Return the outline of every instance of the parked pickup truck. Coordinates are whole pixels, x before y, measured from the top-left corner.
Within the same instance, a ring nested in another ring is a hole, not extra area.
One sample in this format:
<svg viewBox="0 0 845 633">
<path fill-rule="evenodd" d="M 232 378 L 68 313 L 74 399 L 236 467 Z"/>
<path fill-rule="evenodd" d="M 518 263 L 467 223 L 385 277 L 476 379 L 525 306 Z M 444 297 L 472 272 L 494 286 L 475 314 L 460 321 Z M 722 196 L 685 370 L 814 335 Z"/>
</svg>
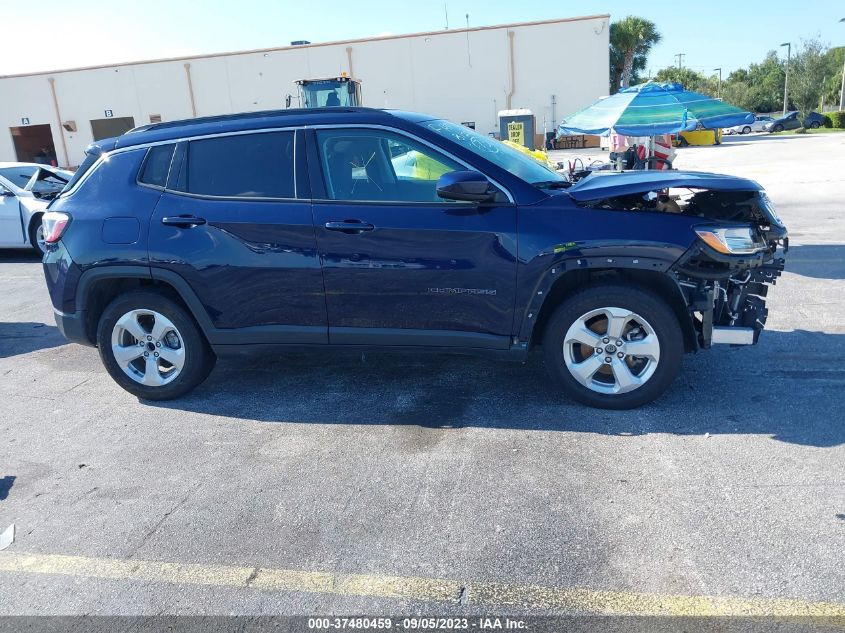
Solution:
<svg viewBox="0 0 845 633">
<path fill-rule="evenodd" d="M 766 321 L 765 295 L 785 266 L 778 250 L 788 248 L 786 229 L 757 182 L 723 175 L 676 171 L 597 173 L 573 184 L 531 158 L 460 125 L 419 114 L 356 108 L 250 113 L 153 124 L 92 145 L 78 175 L 45 213 L 45 274 L 59 329 L 72 341 L 97 346 L 107 371 L 126 390 L 144 399 L 175 399 L 202 383 L 220 354 L 324 347 L 419 352 L 422 348 L 524 361 L 532 347 L 541 347 L 549 372 L 564 393 L 587 405 L 619 409 L 639 406 L 663 394 L 679 372 L 682 354 L 719 344 L 754 345 Z"/>
</svg>

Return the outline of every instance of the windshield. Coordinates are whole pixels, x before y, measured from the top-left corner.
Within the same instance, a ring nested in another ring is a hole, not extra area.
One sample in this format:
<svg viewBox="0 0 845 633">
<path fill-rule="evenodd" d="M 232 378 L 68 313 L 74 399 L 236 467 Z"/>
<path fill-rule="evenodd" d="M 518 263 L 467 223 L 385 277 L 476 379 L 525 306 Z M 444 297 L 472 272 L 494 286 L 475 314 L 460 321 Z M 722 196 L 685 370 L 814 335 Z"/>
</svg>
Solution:
<svg viewBox="0 0 845 633">
<path fill-rule="evenodd" d="M 44 169 L 40 169 L 37 177 L 30 187 L 30 190 L 35 193 L 40 193 L 47 194 L 60 192 L 65 186 L 69 179 L 57 173 L 51 172 Z"/>
<path fill-rule="evenodd" d="M 533 159 L 515 150 L 492 138 L 481 134 L 467 127 L 444 120 L 423 121 L 421 125 L 458 144 L 477 155 L 493 163 L 503 169 L 532 184 L 546 184 L 550 182 L 567 182 L 562 176 Z"/>
<path fill-rule="evenodd" d="M 21 189 L 25 188 L 31 178 L 38 168 L 37 166 L 25 165 L 19 166 L 0 168 L 0 175 L 7 179 Z"/>
<path fill-rule="evenodd" d="M 304 101 L 301 106 L 307 108 L 330 107 L 353 107 L 357 105 L 355 97 L 355 85 L 351 82 L 328 79 L 326 80 L 312 80 L 300 86 L 301 96 Z"/>
</svg>

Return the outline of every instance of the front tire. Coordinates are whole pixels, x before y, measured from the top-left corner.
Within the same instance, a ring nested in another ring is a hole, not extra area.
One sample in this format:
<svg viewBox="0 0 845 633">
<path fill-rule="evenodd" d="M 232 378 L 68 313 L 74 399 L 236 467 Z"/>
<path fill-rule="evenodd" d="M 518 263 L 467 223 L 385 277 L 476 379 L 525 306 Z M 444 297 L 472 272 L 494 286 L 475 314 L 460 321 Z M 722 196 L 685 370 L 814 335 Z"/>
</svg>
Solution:
<svg viewBox="0 0 845 633">
<path fill-rule="evenodd" d="M 774 126 L 773 131 L 776 132 L 780 132 L 784 131 L 784 126 L 780 124 Z"/>
<path fill-rule="evenodd" d="M 742 133 L 743 135 L 751 133 L 752 130 L 750 126 L 746 126 L 742 129 Z"/>
<path fill-rule="evenodd" d="M 820 123 L 817 121 L 813 122 L 812 122 L 810 127 L 813 129 L 817 129 L 820 127 Z"/>
<path fill-rule="evenodd" d="M 663 299 L 648 290 L 611 283 L 584 288 L 562 302 L 557 308 L 548 323 L 544 334 L 543 351 L 547 369 L 566 394 L 579 402 L 595 407 L 609 409 L 631 409 L 649 403 L 664 393 L 679 373 L 684 347 L 682 332 L 676 315 Z"/>
<path fill-rule="evenodd" d="M 108 373 L 123 389 L 140 398 L 150 400 L 170 400 L 186 394 L 205 380 L 215 365 L 216 359 L 202 333 L 193 318 L 180 304 L 166 296 L 155 291 L 134 291 L 118 297 L 103 311 L 97 331 L 97 342 L 101 359 Z"/>
</svg>

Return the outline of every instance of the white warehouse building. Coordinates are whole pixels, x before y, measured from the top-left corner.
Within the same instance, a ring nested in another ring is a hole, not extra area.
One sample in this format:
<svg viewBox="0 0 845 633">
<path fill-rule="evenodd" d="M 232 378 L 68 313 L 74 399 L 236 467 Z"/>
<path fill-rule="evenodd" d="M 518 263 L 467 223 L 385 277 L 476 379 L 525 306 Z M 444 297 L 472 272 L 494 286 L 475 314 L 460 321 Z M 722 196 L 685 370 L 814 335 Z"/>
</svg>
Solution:
<svg viewBox="0 0 845 633">
<path fill-rule="evenodd" d="M 45 148 L 60 166 L 78 166 L 89 143 L 152 122 L 247 111 L 283 109 L 289 94 L 294 108 L 297 104 L 296 80 L 346 75 L 360 80 L 364 106 L 418 111 L 472 125 L 482 133 L 499 133 L 498 111 L 525 107 L 535 113 L 537 133 L 554 130 L 558 121 L 607 93 L 609 81 L 609 15 L 580 17 L 333 42 L 129 63 L 0 77 L 0 161 L 30 161 Z"/>
</svg>

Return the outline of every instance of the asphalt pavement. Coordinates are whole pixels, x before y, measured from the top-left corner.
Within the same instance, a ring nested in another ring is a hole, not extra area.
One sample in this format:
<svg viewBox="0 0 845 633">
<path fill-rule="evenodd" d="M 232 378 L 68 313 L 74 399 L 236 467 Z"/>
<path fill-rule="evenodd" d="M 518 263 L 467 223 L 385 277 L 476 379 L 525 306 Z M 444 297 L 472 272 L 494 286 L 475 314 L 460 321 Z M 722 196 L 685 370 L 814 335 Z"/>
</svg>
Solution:
<svg viewBox="0 0 845 633">
<path fill-rule="evenodd" d="M 57 331 L 37 258 L 0 250 L 0 532 L 14 522 L 17 538 L 0 556 L 0 614 L 145 614 L 476 613 L 808 613 L 845 614 L 845 237 L 845 135 L 729 137 L 721 146 L 681 148 L 675 166 L 752 177 L 763 184 L 792 233 L 786 273 L 770 292 L 768 328 L 755 348 L 719 348 L 685 358 L 681 375 L 663 399 L 636 411 L 595 411 L 569 401 L 549 382 L 537 354 L 523 365 L 467 357 L 303 354 L 222 360 L 206 383 L 184 399 L 166 403 L 140 402 L 111 382 L 93 349 L 65 343 Z"/>
</svg>

